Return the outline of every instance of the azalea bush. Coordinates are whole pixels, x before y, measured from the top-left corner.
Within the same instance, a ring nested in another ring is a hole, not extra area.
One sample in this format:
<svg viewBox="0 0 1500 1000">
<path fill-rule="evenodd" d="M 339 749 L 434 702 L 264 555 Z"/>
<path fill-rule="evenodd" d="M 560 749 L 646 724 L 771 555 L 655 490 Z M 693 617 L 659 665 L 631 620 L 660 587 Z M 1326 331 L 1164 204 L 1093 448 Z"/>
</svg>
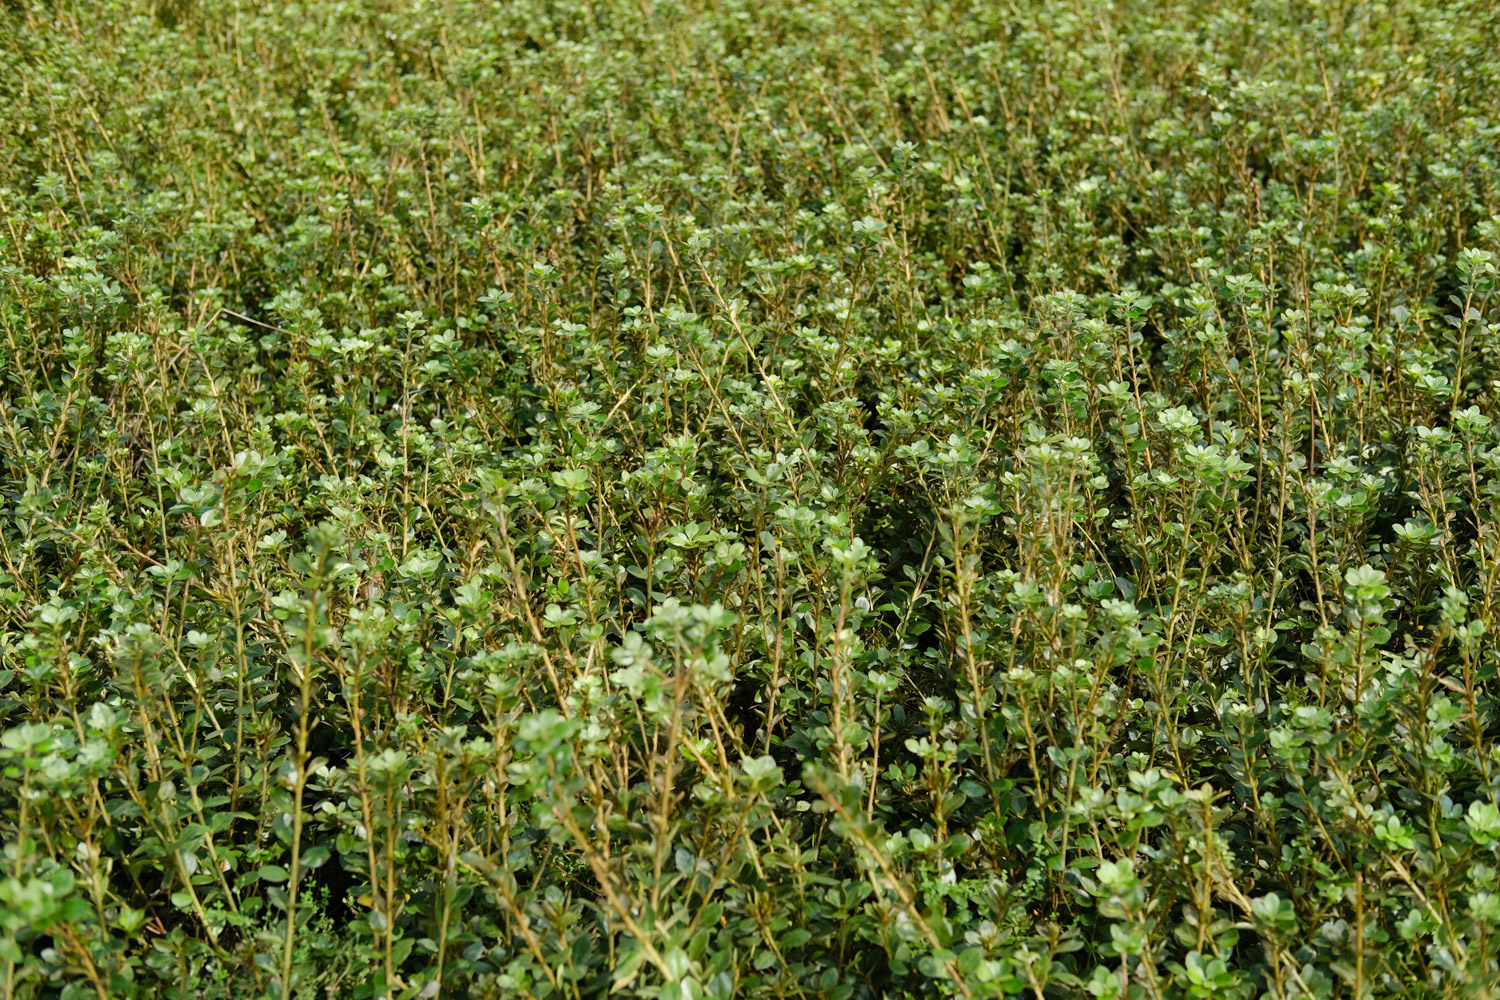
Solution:
<svg viewBox="0 0 1500 1000">
<path fill-rule="evenodd" d="M 0 10 L 0 998 L 409 998 L 1239 998 L 1494 997 L 1500 990 L 1500 654 L 1493 627 L 1500 592 L 1500 19 L 1489 2 L 904 0 L 346 0 L 9 0 Z"/>
</svg>

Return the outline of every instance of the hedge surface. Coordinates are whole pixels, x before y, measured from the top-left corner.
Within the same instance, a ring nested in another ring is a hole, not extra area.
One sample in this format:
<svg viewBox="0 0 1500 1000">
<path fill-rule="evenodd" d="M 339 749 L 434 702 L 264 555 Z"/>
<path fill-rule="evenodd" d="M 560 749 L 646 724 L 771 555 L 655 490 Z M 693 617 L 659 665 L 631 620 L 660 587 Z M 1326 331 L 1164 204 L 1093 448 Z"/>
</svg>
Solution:
<svg viewBox="0 0 1500 1000">
<path fill-rule="evenodd" d="M 1105 998 L 1495 997 L 1500 990 L 1500 657 L 1492 625 L 1500 595 L 1500 300 L 1500 16 L 1488 1 L 964 0 L 346 0 L 7 0 L 0 16 L 0 997 L 239 997 Z"/>
</svg>

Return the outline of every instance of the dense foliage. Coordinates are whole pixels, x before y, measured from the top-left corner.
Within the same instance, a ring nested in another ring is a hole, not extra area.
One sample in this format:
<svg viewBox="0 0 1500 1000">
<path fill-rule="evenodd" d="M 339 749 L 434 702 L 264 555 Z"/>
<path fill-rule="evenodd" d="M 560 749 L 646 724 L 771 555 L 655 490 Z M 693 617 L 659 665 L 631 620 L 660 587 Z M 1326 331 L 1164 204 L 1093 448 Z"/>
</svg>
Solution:
<svg viewBox="0 0 1500 1000">
<path fill-rule="evenodd" d="M 1233 998 L 1494 997 L 1500 989 L 1500 657 L 1492 624 L 1500 594 L 1500 296 L 1500 17 L 1488 1 L 710 0 L 381 0 L 264 4 L 233 0 L 9 0 L 0 10 L 0 658 L 0 997 L 966 997 Z"/>
</svg>

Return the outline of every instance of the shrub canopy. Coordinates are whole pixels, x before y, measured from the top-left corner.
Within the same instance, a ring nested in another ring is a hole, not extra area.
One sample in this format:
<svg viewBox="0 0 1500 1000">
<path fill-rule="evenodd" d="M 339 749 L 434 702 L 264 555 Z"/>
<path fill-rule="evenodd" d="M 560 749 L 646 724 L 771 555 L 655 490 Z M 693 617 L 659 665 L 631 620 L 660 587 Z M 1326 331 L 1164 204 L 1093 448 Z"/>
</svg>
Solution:
<svg viewBox="0 0 1500 1000">
<path fill-rule="evenodd" d="M 0 997 L 987 998 L 1493 997 L 1500 977 L 1500 753 L 1495 609 L 1500 596 L 1500 302 L 1500 21 L 1489 2 L 697 0 L 243 2 L 239 0 L 10 0 L 0 11 L 0 481 Z"/>
</svg>

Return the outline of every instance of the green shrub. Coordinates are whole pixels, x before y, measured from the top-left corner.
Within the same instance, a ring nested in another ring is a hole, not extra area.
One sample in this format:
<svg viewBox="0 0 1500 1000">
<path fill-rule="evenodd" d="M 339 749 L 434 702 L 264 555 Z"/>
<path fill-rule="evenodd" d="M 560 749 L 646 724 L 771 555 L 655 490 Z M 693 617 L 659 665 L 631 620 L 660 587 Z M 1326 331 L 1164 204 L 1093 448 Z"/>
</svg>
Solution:
<svg viewBox="0 0 1500 1000">
<path fill-rule="evenodd" d="M 1493 623 L 1500 594 L 1500 301 L 1500 18 L 1487 2 L 780 0 L 383 0 L 260 4 L 234 0 L 12 0 L 0 10 L 0 480 L 0 997 L 960 997 L 1235 998 L 1494 997 L 1500 990 L 1500 683 Z"/>
</svg>

